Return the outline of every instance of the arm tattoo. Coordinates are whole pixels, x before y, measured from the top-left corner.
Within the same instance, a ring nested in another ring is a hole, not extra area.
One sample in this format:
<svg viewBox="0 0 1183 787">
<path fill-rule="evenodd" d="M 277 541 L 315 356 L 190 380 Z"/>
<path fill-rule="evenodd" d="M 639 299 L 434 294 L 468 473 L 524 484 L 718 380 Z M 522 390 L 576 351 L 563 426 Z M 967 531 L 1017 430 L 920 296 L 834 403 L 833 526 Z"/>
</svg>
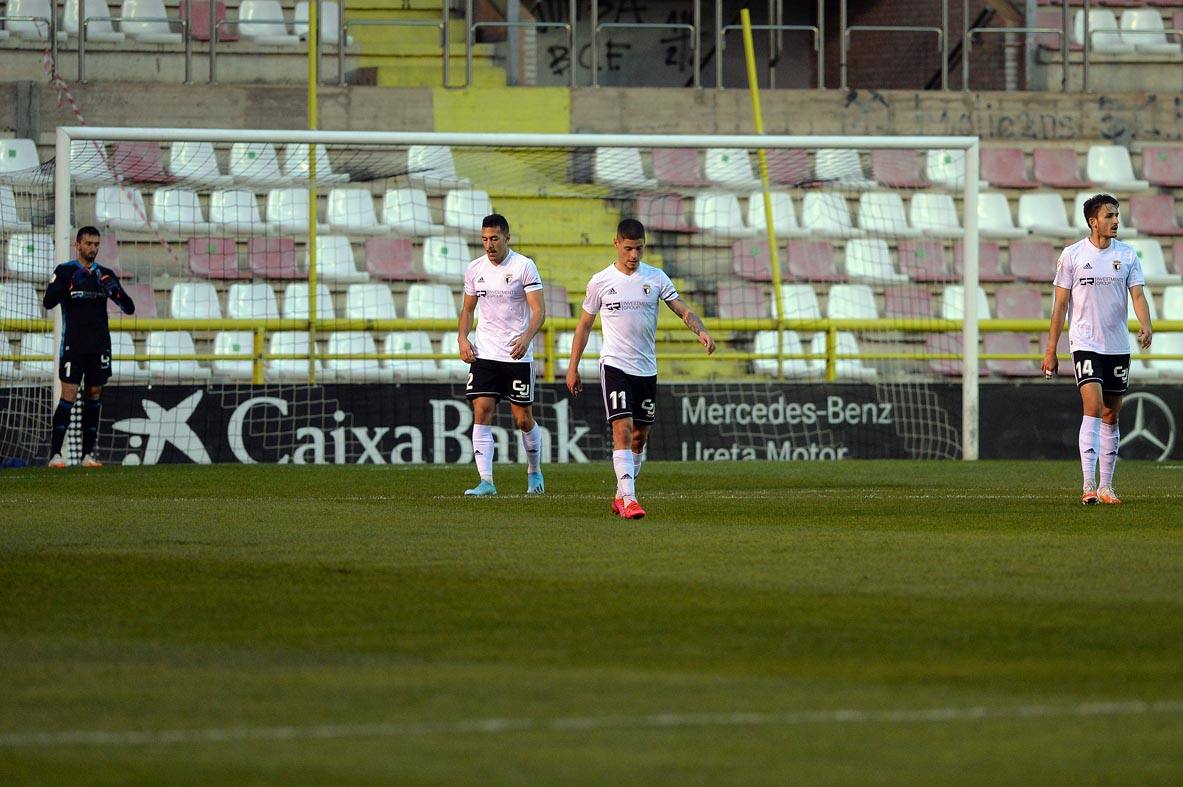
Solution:
<svg viewBox="0 0 1183 787">
<path fill-rule="evenodd" d="M 683 317 L 683 322 L 695 335 L 699 335 L 706 330 L 703 324 L 693 311 L 687 310 Z"/>
</svg>

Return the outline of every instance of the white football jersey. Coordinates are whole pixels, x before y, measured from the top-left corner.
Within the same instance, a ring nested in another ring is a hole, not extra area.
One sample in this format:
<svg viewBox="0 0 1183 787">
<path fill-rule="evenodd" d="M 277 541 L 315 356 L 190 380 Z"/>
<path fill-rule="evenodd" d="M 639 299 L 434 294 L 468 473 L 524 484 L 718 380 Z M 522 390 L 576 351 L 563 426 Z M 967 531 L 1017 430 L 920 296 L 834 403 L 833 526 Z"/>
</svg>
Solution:
<svg viewBox="0 0 1183 787">
<path fill-rule="evenodd" d="M 1107 249 L 1098 249 L 1088 237 L 1065 248 L 1060 257 L 1053 282 L 1055 286 L 1070 290 L 1069 329 L 1069 346 L 1072 351 L 1083 350 L 1106 354 L 1125 354 L 1130 352 L 1127 299 L 1129 288 L 1145 283 L 1139 259 L 1135 250 L 1124 242 L 1112 239 Z"/>
<path fill-rule="evenodd" d="M 474 342 L 477 357 L 489 360 L 516 362 L 529 362 L 533 361 L 532 342 L 523 358 L 514 359 L 511 354 L 511 346 L 514 340 L 528 329 L 531 313 L 525 294 L 544 288 L 534 261 L 510 249 L 502 263 L 494 265 L 485 254 L 472 261 L 465 270 L 464 294 L 477 297 L 477 323 Z"/>
<path fill-rule="evenodd" d="M 673 283 L 663 271 L 642 262 L 631 276 L 622 272 L 613 264 L 594 275 L 589 281 L 583 306 L 585 313 L 600 315 L 604 340 L 600 355 L 600 362 L 637 376 L 655 376 L 657 372 L 656 351 L 655 345 L 658 303 L 671 301 L 679 297 Z"/>
</svg>

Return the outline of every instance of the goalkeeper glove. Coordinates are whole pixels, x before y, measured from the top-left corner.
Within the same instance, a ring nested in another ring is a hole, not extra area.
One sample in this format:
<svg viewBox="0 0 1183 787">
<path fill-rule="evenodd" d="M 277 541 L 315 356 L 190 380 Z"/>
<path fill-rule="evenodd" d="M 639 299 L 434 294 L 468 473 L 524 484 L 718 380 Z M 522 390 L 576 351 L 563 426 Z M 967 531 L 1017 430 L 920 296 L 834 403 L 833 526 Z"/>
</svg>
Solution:
<svg viewBox="0 0 1183 787">
<path fill-rule="evenodd" d="M 114 277 L 109 274 L 105 274 L 101 277 L 100 282 L 104 290 L 109 297 L 114 298 L 117 296 L 119 289 L 119 283 Z"/>
</svg>

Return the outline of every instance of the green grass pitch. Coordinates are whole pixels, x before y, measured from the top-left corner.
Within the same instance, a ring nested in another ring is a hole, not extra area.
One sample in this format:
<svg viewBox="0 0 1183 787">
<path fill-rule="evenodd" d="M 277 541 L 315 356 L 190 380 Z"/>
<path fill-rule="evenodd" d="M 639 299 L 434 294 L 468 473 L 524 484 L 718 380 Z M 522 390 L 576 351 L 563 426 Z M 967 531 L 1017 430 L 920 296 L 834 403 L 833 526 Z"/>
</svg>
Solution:
<svg viewBox="0 0 1183 787">
<path fill-rule="evenodd" d="M 1060 462 L 649 463 L 640 474 L 639 495 L 650 516 L 635 523 L 610 517 L 611 466 L 546 466 L 547 495 L 528 499 L 523 467 L 497 466 L 498 499 L 463 499 L 458 493 L 475 480 L 472 468 L 231 466 L 0 471 L 0 784 L 679 783 L 1183 783 L 1183 467 L 1127 462 L 1118 467 L 1124 506 L 1081 507 L 1075 461 Z"/>
</svg>

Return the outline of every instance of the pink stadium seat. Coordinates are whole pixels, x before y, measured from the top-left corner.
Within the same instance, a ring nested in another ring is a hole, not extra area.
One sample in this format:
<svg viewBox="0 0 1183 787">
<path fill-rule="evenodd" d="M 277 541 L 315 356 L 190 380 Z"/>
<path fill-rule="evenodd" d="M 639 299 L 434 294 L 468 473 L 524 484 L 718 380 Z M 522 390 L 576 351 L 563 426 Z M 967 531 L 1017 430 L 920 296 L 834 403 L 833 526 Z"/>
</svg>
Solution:
<svg viewBox="0 0 1183 787">
<path fill-rule="evenodd" d="M 132 299 L 136 309 L 134 315 L 126 315 L 130 318 L 153 318 L 158 316 L 155 293 L 150 283 L 135 283 L 121 282 L 124 289 Z M 108 299 L 107 304 L 108 315 L 112 318 L 119 319 L 125 316 L 124 314 L 114 302 Z"/>
<path fill-rule="evenodd" d="M 413 242 L 408 238 L 382 238 L 368 238 L 365 243 L 365 259 L 367 272 L 380 279 L 390 281 L 425 281 L 428 276 L 415 265 Z"/>
<path fill-rule="evenodd" d="M 982 148 L 980 156 L 981 178 L 995 187 L 1023 189 L 1036 188 L 1039 184 L 1027 176 L 1025 153 L 1019 148 Z"/>
<path fill-rule="evenodd" d="M 306 276 L 297 266 L 294 242 L 291 238 L 275 237 L 256 237 L 248 240 L 248 266 L 252 273 L 269 279 L 302 279 Z"/>
<path fill-rule="evenodd" d="M 916 150 L 875 149 L 871 154 L 871 176 L 875 181 L 884 186 L 892 188 L 924 188 L 932 185 L 921 173 L 919 157 Z"/>
<path fill-rule="evenodd" d="M 1035 27 L 1060 29 L 1062 25 L 1062 16 L 1059 8 L 1052 9 L 1042 8 L 1036 11 Z M 1058 51 L 1061 47 L 1061 41 L 1060 36 L 1050 33 L 1038 33 L 1035 40 L 1040 48 Z M 1071 30 L 1072 21 L 1070 17 L 1069 23 L 1068 40 L 1070 51 L 1080 51 L 1083 47 L 1074 41 Z"/>
<path fill-rule="evenodd" d="M 986 333 L 983 337 L 983 353 L 988 354 L 996 353 L 1001 354 L 1032 353 L 1029 335 L 1021 333 Z M 986 367 L 992 373 L 1009 377 L 1027 377 L 1038 376 L 1042 373 L 1036 360 L 998 359 L 986 361 Z"/>
<path fill-rule="evenodd" d="M 838 282 L 847 280 L 846 276 L 838 271 L 832 248 L 829 241 L 791 240 L 785 252 L 786 263 L 790 278 L 803 281 Z"/>
<path fill-rule="evenodd" d="M 928 335 L 925 341 L 925 353 L 954 353 L 960 355 L 962 351 L 962 335 L 957 333 L 941 333 Z M 961 358 L 951 359 L 932 359 L 928 361 L 930 372 L 946 376 L 958 377 L 962 375 L 963 364 Z"/>
<path fill-rule="evenodd" d="M 749 318 L 756 319 L 767 318 L 771 316 L 771 306 L 763 287 L 751 284 L 721 284 L 718 291 L 718 317 L 726 319 L 744 319 Z"/>
<path fill-rule="evenodd" d="M 811 182 L 814 177 L 809 162 L 808 154 L 805 150 L 795 149 L 772 149 L 766 151 L 766 160 L 769 172 L 769 178 L 772 183 L 782 185 L 799 185 Z"/>
<path fill-rule="evenodd" d="M 126 275 L 121 271 L 119 263 L 120 249 L 117 233 L 109 228 L 101 237 L 100 247 L 96 259 L 98 263 L 112 269 L 122 278 Z M 76 250 L 72 252 L 76 256 Z"/>
<path fill-rule="evenodd" d="M 192 5 L 191 28 L 193 40 L 207 42 L 211 40 L 210 13 L 210 0 L 193 0 Z M 239 36 L 235 25 L 220 24 L 218 38 L 219 42 L 238 40 Z M 226 17 L 226 10 L 225 3 L 221 0 L 217 0 L 214 7 L 216 16 L 215 23 L 221 23 Z M 179 7 L 179 18 L 183 20 L 185 16 L 186 0 L 181 0 Z"/>
<path fill-rule="evenodd" d="M 1034 287 L 1023 285 L 1007 285 L 999 288 L 995 294 L 995 316 L 999 319 L 1039 319 L 1043 318 L 1042 299 L 1040 291 Z"/>
<path fill-rule="evenodd" d="M 174 179 L 165 169 L 159 142 L 140 142 L 123 141 L 114 143 L 113 164 L 115 174 L 129 181 L 141 183 L 171 183 Z"/>
<path fill-rule="evenodd" d="M 196 276 L 212 279 L 235 279 L 250 278 L 250 272 L 239 270 L 236 240 L 232 238 L 189 238 L 188 243 L 188 262 L 190 271 Z"/>
<path fill-rule="evenodd" d="M 1061 335 L 1057 345 L 1057 355 L 1059 358 L 1059 365 L 1057 371 L 1057 376 L 1062 377 L 1075 377 L 1067 333 L 1065 330 Z M 1039 344 L 1041 353 L 1046 352 L 1047 344 L 1047 334 L 1045 332 L 1040 334 Z"/>
<path fill-rule="evenodd" d="M 1132 195 L 1129 201 L 1129 219 L 1131 224 L 1141 232 L 1156 235 L 1183 235 L 1183 229 L 1179 225 L 1176 217 L 1174 199 L 1168 194 Z"/>
<path fill-rule="evenodd" d="M 951 281 L 953 277 L 949 271 L 943 245 L 938 239 L 903 239 L 898 244 L 899 267 L 901 272 L 914 282 L 936 282 Z"/>
<path fill-rule="evenodd" d="M 650 230 L 676 232 L 694 232 L 686 217 L 686 200 L 678 194 L 644 194 L 637 197 L 636 213 L 639 220 Z"/>
<path fill-rule="evenodd" d="M 893 285 L 884 288 L 884 316 L 888 318 L 911 318 L 928 319 L 934 316 L 933 298 L 930 291 L 925 287 L 910 285 Z"/>
<path fill-rule="evenodd" d="M 732 272 L 737 276 L 750 281 L 763 282 L 771 281 L 771 257 L 767 241 L 759 238 L 736 240 L 732 246 Z"/>
<path fill-rule="evenodd" d="M 1142 150 L 1142 176 L 1154 186 L 1171 187 L 1183 187 L 1183 147 L 1147 147 Z"/>
<path fill-rule="evenodd" d="M 696 149 L 662 148 L 654 148 L 651 153 L 652 164 L 654 176 L 661 184 L 680 187 L 693 188 L 705 187 L 710 184 L 703 175 L 700 151 Z"/>
<path fill-rule="evenodd" d="M 1172 269 L 1175 274 L 1183 275 L 1183 239 L 1176 239 L 1172 245 Z"/>
<path fill-rule="evenodd" d="M 571 306 L 566 286 L 544 283 L 544 304 L 547 316 L 566 318 L 571 317 Z"/>
<path fill-rule="evenodd" d="M 1048 241 L 1024 240 L 1012 240 L 1009 245 L 1009 269 L 1016 279 L 1043 283 L 1050 282 L 1054 275 L 1058 254 L 1052 243 Z"/>
<path fill-rule="evenodd" d="M 989 241 L 981 241 L 979 247 L 979 282 L 1009 282 L 1014 281 L 1014 277 L 1002 271 L 999 244 Z M 959 240 L 954 247 L 954 269 L 959 279 L 963 274 L 962 257 L 962 244 Z"/>
<path fill-rule="evenodd" d="M 1037 148 L 1033 153 L 1033 171 L 1035 179 L 1040 183 L 1056 188 L 1079 189 L 1090 187 L 1090 183 L 1080 177 L 1080 172 L 1076 150 L 1069 148 Z"/>
</svg>

